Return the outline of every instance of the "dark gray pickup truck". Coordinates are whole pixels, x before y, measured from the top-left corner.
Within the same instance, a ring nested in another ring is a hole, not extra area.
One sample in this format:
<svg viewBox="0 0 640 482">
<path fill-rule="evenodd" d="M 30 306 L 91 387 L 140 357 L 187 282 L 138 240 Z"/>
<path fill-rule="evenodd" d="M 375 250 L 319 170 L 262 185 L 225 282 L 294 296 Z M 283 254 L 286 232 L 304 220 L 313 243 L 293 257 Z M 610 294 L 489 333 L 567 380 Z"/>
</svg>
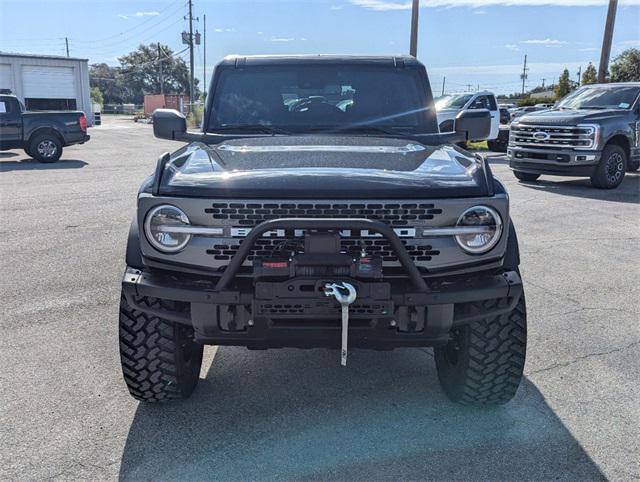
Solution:
<svg viewBox="0 0 640 482">
<path fill-rule="evenodd" d="M 23 148 L 27 154 L 40 162 L 47 163 L 56 162 L 60 157 L 65 146 L 85 143 L 91 138 L 87 133 L 87 122 L 84 113 L 80 111 L 65 111 L 31 112 L 27 111 L 17 97 L 10 95 L 0 95 L 0 150 L 5 150 Z"/>
<path fill-rule="evenodd" d="M 640 169 L 640 83 L 610 83 L 584 86 L 564 98 L 552 109 L 525 115 L 512 122 L 508 150 L 508 157 L 515 176 L 522 181 L 536 181 L 541 174 L 568 176 L 588 176 L 595 187 L 609 189 L 617 187 L 622 181 L 626 172 Z"/>
</svg>

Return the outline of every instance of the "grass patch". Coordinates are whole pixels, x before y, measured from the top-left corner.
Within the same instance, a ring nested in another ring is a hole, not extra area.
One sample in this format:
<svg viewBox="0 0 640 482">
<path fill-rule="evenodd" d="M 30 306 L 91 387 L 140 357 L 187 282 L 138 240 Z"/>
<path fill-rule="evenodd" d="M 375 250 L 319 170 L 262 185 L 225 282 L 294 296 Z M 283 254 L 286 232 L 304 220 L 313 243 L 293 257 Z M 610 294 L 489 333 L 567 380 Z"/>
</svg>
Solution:
<svg viewBox="0 0 640 482">
<path fill-rule="evenodd" d="M 482 141 L 468 142 L 467 145 L 468 149 L 475 150 L 488 150 L 488 145 L 486 140 Z"/>
</svg>

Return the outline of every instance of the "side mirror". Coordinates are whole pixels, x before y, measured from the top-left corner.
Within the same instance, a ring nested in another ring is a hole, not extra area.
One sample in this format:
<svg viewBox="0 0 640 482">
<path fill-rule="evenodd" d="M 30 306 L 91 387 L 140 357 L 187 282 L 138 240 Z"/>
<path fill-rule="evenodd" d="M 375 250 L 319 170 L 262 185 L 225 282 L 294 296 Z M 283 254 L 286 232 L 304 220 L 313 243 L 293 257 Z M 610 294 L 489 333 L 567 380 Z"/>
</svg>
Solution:
<svg viewBox="0 0 640 482">
<path fill-rule="evenodd" d="M 155 137 L 171 140 L 183 140 L 187 132 L 186 119 L 184 115 L 173 109 L 156 109 L 153 114 L 153 129 Z"/>
<path fill-rule="evenodd" d="M 489 137 L 491 128 L 491 113 L 486 109 L 475 109 L 473 110 L 466 110 L 461 112 L 456 116 L 455 123 L 455 132 L 461 135 L 466 140 L 481 140 Z"/>
</svg>

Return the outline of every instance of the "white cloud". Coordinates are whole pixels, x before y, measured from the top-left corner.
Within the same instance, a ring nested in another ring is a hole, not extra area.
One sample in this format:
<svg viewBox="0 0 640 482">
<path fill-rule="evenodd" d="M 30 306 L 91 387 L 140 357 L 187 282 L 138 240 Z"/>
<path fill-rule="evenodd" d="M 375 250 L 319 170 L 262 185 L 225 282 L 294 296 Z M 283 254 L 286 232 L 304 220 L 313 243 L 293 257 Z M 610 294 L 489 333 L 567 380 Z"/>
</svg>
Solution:
<svg viewBox="0 0 640 482">
<path fill-rule="evenodd" d="M 221 33 L 226 32 L 228 33 L 230 32 L 234 32 L 237 30 L 234 28 L 216 28 L 213 30 L 217 33 Z"/>
<path fill-rule="evenodd" d="M 517 44 L 507 44 L 503 46 L 506 47 L 504 48 L 514 51 L 519 51 L 521 50 Z"/>
<path fill-rule="evenodd" d="M 598 51 L 601 49 L 597 47 L 584 47 L 586 48 L 582 48 L 578 49 L 579 51 L 586 52 L 593 52 Z"/>
<path fill-rule="evenodd" d="M 487 12 L 484 10 L 473 10 L 473 14 L 478 15 L 485 15 Z"/>
<path fill-rule="evenodd" d="M 557 47 L 568 44 L 568 42 L 555 39 L 545 38 L 547 39 L 531 39 L 518 42 L 522 44 L 535 45 L 539 45 L 547 47 Z"/>
<path fill-rule="evenodd" d="M 625 47 L 629 47 L 640 46 L 640 39 L 634 39 L 636 40 L 631 40 L 621 41 L 616 43 L 617 46 Z"/>
<path fill-rule="evenodd" d="M 300 37 L 299 40 L 302 41 L 307 41 L 307 38 L 303 37 Z"/>
<path fill-rule="evenodd" d="M 481 7 L 501 5 L 506 6 L 572 6 L 576 7 L 581 6 L 599 6 L 608 5 L 608 0 L 428 0 L 424 0 L 420 3 L 423 8 L 432 7 Z M 379 11 L 407 10 L 411 9 L 412 1 L 386 0 L 350 0 L 351 4 L 372 10 Z M 640 6 L 640 0 L 619 0 L 620 6 Z"/>
<path fill-rule="evenodd" d="M 260 31 L 259 32 L 258 30 L 257 35 L 263 35 L 264 32 Z"/>
<path fill-rule="evenodd" d="M 332 5 L 330 8 L 330 10 L 342 10 L 344 6 L 342 5 Z"/>
<path fill-rule="evenodd" d="M 130 18 L 135 17 L 160 16 L 160 12 L 156 11 L 139 11 L 132 14 L 119 14 L 118 17 L 128 20 Z"/>
<path fill-rule="evenodd" d="M 272 42 L 290 42 L 295 40 L 295 38 L 287 37 L 271 37 L 270 40 Z"/>
</svg>

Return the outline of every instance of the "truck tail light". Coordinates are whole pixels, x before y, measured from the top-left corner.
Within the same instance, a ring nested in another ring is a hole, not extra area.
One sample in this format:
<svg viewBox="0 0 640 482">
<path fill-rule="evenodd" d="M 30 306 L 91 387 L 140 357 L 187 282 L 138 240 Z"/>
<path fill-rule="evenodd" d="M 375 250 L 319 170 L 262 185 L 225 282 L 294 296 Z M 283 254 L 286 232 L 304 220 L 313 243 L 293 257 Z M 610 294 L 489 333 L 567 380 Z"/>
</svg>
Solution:
<svg viewBox="0 0 640 482">
<path fill-rule="evenodd" d="M 79 125 L 82 131 L 86 132 L 87 130 L 87 123 L 86 116 L 83 114 L 82 114 L 79 119 Z"/>
</svg>

